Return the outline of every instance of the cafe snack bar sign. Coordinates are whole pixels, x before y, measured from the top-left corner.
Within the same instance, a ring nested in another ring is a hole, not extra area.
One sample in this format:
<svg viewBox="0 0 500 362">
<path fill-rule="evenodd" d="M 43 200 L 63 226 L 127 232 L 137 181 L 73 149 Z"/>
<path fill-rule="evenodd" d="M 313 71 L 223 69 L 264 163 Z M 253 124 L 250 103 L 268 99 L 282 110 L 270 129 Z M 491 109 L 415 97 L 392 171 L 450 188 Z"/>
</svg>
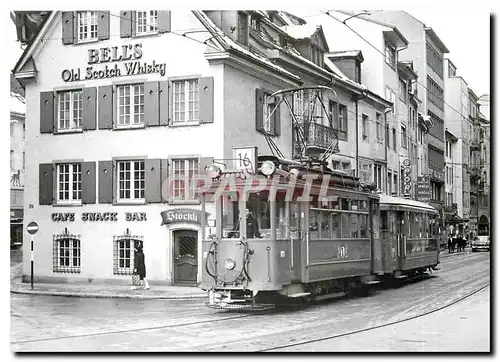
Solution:
<svg viewBox="0 0 500 362">
<path fill-rule="evenodd" d="M 119 46 L 98 48 L 96 49 L 89 49 L 87 52 L 88 59 L 87 60 L 88 66 L 85 68 L 64 69 L 61 74 L 63 81 L 70 82 L 111 78 L 126 76 L 140 75 L 157 73 L 163 76 L 166 74 L 166 63 L 158 63 L 154 60 L 150 63 L 141 61 L 143 54 L 142 43 Z"/>
</svg>

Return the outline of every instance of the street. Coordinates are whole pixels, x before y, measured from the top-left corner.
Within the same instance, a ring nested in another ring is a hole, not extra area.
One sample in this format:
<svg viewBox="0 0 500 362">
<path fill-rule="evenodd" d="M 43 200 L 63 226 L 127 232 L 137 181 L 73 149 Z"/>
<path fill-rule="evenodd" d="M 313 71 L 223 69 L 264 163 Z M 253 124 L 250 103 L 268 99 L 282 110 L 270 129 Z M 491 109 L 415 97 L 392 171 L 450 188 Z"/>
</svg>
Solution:
<svg viewBox="0 0 500 362">
<path fill-rule="evenodd" d="M 115 351 L 296 351 L 327 351 L 331 352 L 350 351 L 490 351 L 489 308 L 490 253 L 469 253 L 442 258 L 441 269 L 426 279 L 408 283 L 398 288 L 381 287 L 368 297 L 351 297 L 317 303 L 302 309 L 275 310 L 267 313 L 248 313 L 217 311 L 206 308 L 203 300 L 148 300 L 80 298 L 11 294 L 11 351 Z"/>
</svg>

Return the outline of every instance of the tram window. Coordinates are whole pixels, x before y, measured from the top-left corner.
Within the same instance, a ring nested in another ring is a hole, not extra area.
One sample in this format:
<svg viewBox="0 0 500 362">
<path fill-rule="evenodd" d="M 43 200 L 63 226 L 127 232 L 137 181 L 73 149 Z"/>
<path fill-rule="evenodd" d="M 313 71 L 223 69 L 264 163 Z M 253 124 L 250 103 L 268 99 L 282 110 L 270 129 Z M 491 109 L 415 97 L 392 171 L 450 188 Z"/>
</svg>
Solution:
<svg viewBox="0 0 500 362">
<path fill-rule="evenodd" d="M 289 224 L 288 226 L 289 221 L 286 210 L 287 204 L 285 200 L 281 199 L 276 201 L 276 239 L 289 239 Z"/>
<path fill-rule="evenodd" d="M 315 210 L 310 210 L 309 215 L 309 223 L 310 239 L 316 240 L 319 239 L 319 211 Z"/>
<path fill-rule="evenodd" d="M 365 200 L 360 200 L 359 203 L 359 211 L 368 211 L 368 202 Z"/>
<path fill-rule="evenodd" d="M 330 233 L 330 216 L 329 218 L 330 213 L 325 211 L 320 211 L 319 214 L 319 220 L 318 220 L 320 227 L 319 231 L 320 233 L 319 238 L 322 239 L 329 239 L 331 238 Z"/>
<path fill-rule="evenodd" d="M 300 232 L 299 234 L 300 227 L 300 223 L 299 204 L 296 202 L 291 202 L 290 205 L 290 237 L 296 239 L 300 238 Z"/>
<path fill-rule="evenodd" d="M 248 198 L 247 207 L 251 212 L 252 216 L 257 220 L 258 227 L 262 238 L 271 239 L 270 212 L 269 191 L 262 191 L 257 193 L 249 193 Z"/>
<path fill-rule="evenodd" d="M 350 214 L 350 237 L 353 238 L 358 238 L 358 214 Z"/>
<path fill-rule="evenodd" d="M 351 200 L 351 210 L 356 211 L 358 211 L 358 200 Z"/>
<path fill-rule="evenodd" d="M 342 198 L 341 201 L 341 210 L 349 210 L 349 200 L 344 198 Z"/>
<path fill-rule="evenodd" d="M 368 226 L 368 216 L 366 215 L 358 215 L 359 222 L 360 238 L 367 238 L 368 236 L 367 228 Z"/>
<path fill-rule="evenodd" d="M 222 228 L 222 237 L 226 238 L 229 237 L 239 237 L 239 234 L 234 232 L 238 229 L 238 221 L 239 217 L 238 206 L 238 198 L 236 193 L 232 194 L 224 195 L 222 199 L 222 218 L 221 222 Z"/>
<path fill-rule="evenodd" d="M 333 239 L 339 239 L 341 234 L 340 233 L 340 222 L 339 224 L 340 215 L 337 213 L 333 213 L 331 214 L 331 218 L 332 226 L 331 235 Z"/>
<path fill-rule="evenodd" d="M 342 213 L 341 216 L 341 237 L 344 238 L 349 238 L 351 237 L 350 230 L 351 225 L 350 224 L 350 214 L 346 213 Z"/>
</svg>

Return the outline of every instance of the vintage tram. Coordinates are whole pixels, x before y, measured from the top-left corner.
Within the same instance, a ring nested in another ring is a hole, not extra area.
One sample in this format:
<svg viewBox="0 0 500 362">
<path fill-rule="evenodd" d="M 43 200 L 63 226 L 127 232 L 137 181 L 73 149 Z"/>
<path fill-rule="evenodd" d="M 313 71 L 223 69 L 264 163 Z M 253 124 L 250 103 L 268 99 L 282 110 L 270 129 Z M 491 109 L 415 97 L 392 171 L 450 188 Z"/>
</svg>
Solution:
<svg viewBox="0 0 500 362">
<path fill-rule="evenodd" d="M 328 168 L 323 162 L 315 164 L 283 160 L 273 156 L 259 156 L 258 172 L 250 174 L 223 172 L 215 166 L 211 169 L 212 184 L 202 194 L 202 210 L 207 202 L 214 202 L 216 211 L 213 233 L 207 234 L 207 220 L 203 220 L 202 235 L 203 268 L 201 288 L 209 292 L 208 307 L 226 309 L 265 309 L 290 300 L 317 300 L 345 295 L 352 291 L 361 292 L 373 284 L 379 283 L 383 275 L 390 275 L 399 278 L 436 267 L 439 262 L 435 239 L 430 236 L 433 231 L 431 221 L 436 212 L 429 205 L 377 194 L 370 185 L 362 185 L 357 178 Z M 418 230 L 410 224 L 418 219 Z"/>
</svg>

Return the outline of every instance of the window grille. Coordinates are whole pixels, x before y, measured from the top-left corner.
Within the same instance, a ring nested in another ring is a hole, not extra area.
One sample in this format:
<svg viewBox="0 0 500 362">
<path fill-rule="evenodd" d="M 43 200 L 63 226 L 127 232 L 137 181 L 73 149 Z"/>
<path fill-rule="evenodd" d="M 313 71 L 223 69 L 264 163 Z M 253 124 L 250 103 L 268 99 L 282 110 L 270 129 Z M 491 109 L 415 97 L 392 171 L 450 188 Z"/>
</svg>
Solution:
<svg viewBox="0 0 500 362">
<path fill-rule="evenodd" d="M 53 272 L 58 273 L 81 273 L 81 236 L 78 234 L 71 234 L 66 227 L 61 234 L 54 234 L 53 239 Z"/>
<path fill-rule="evenodd" d="M 114 275 L 132 275 L 134 268 L 134 249 L 136 245 L 143 244 L 143 236 L 132 235 L 129 229 L 127 228 L 123 235 L 117 235 L 113 236 L 113 271 Z"/>
</svg>

